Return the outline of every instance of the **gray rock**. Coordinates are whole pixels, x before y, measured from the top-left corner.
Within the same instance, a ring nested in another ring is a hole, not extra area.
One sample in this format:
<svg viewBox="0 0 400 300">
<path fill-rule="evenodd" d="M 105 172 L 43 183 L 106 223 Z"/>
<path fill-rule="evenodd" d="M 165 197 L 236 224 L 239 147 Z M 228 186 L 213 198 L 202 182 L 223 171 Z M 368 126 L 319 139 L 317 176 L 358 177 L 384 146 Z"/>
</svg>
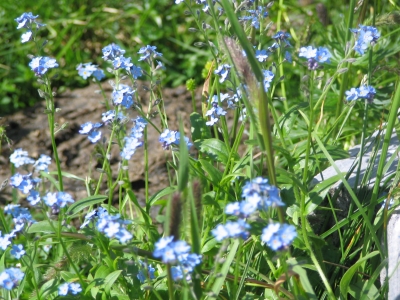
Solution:
<svg viewBox="0 0 400 300">
<path fill-rule="evenodd" d="M 383 140 L 384 131 L 380 132 L 375 132 L 371 137 L 365 147 L 365 153 L 362 157 L 360 175 L 358 185 L 359 186 L 361 180 L 369 168 L 372 167 L 372 173 L 368 182 L 368 187 L 373 188 L 376 178 L 377 169 L 381 155 L 381 147 Z M 355 186 L 356 175 L 358 166 L 354 166 L 357 161 L 357 155 L 359 154 L 361 146 L 357 145 L 349 150 L 350 158 L 335 161 L 336 165 L 342 173 L 347 174 L 353 167 L 353 169 L 347 181 L 353 189 Z M 312 184 L 315 185 L 323 181 L 322 178 L 327 179 L 337 175 L 335 168 L 331 166 L 313 178 Z M 393 133 L 391 137 L 390 143 L 386 160 L 386 164 L 392 156 L 394 154 L 398 151 L 399 145 L 400 143 L 396 133 Z M 396 157 L 383 177 L 381 181 L 381 187 L 384 182 L 395 174 L 398 163 L 398 157 Z M 377 145 L 379 150 L 374 160 L 372 161 L 375 149 L 374 145 L 376 144 L 378 135 L 382 136 L 381 142 Z M 332 186 L 332 189 L 335 189 L 341 184 L 341 179 Z"/>
</svg>

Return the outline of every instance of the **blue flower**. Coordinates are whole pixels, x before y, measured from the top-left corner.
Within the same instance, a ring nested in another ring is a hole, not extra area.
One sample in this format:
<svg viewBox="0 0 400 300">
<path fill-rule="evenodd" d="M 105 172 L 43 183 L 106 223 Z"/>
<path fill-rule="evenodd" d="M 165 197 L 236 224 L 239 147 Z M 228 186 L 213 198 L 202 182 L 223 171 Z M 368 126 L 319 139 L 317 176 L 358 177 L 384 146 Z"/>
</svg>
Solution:
<svg viewBox="0 0 400 300">
<path fill-rule="evenodd" d="M 33 159 L 28 156 L 28 152 L 23 150 L 21 149 L 23 148 L 18 148 L 20 149 L 16 149 L 10 156 L 10 162 L 13 163 L 16 168 L 26 164 L 34 164 L 35 162 Z"/>
<path fill-rule="evenodd" d="M 123 56 L 118 56 L 120 57 L 116 57 L 113 61 L 113 65 L 115 70 L 120 69 L 124 69 L 128 71 L 130 71 L 130 69 L 133 65 L 133 63 L 131 63 L 131 58 L 126 58 Z"/>
<path fill-rule="evenodd" d="M 346 100 L 350 101 L 354 100 L 363 99 L 367 99 L 369 103 L 372 103 L 376 94 L 376 89 L 371 86 L 366 86 L 364 85 L 359 88 L 352 88 L 348 91 L 346 91 Z"/>
<path fill-rule="evenodd" d="M 39 203 L 41 199 L 40 196 L 39 192 L 38 192 L 34 190 L 30 190 L 29 194 L 27 198 L 27 200 L 30 204 L 30 205 L 34 206 Z"/>
<path fill-rule="evenodd" d="M 304 47 L 300 48 L 299 57 L 304 57 L 309 60 L 308 61 L 308 69 L 311 70 L 316 70 L 319 66 L 320 63 L 328 63 L 330 62 L 329 57 L 330 59 L 331 55 L 327 48 L 321 47 L 317 49 L 316 49 L 311 46 L 307 46 L 309 47 Z"/>
<path fill-rule="evenodd" d="M 304 57 L 308 59 L 313 58 L 315 58 L 317 53 L 317 49 L 316 49 L 311 46 L 307 46 L 309 47 L 302 47 L 300 48 L 299 57 Z"/>
<path fill-rule="evenodd" d="M 10 205 L 5 206 L 4 209 L 4 213 L 12 215 L 14 224 L 15 224 L 15 228 L 8 237 L 22 230 L 25 224 L 29 224 L 37 222 L 32 218 L 32 217 L 28 209 L 27 208 L 23 208 L 18 205 L 8 204 Z"/>
<path fill-rule="evenodd" d="M 356 41 L 353 49 L 361 55 L 363 55 L 368 47 L 368 46 L 372 44 L 372 45 L 376 43 L 380 36 L 380 32 L 375 28 L 376 27 L 359 25 L 359 29 L 349 29 L 358 37 Z"/>
<path fill-rule="evenodd" d="M 29 31 L 21 35 L 21 43 L 23 43 L 28 42 L 31 38 L 33 34 L 32 31 Z"/>
<path fill-rule="evenodd" d="M 64 283 L 60 285 L 58 289 L 58 292 L 60 296 L 66 296 L 68 293 L 69 288 L 69 284 L 68 283 Z"/>
<path fill-rule="evenodd" d="M 29 64 L 30 68 L 31 66 L 32 71 L 34 71 L 36 76 L 41 76 L 45 74 L 49 69 L 58 67 L 56 60 L 48 57 L 34 57 Z"/>
<path fill-rule="evenodd" d="M 266 50 L 256 50 L 256 51 L 255 55 L 258 61 L 261 62 L 265 62 L 268 57 L 268 54 Z"/>
<path fill-rule="evenodd" d="M 18 283 L 24 278 L 24 274 L 20 269 L 16 268 L 8 268 L 10 269 L 5 269 L 0 275 L 0 287 L 6 289 L 6 290 L 10 290 L 16 287 L 17 287 Z"/>
<path fill-rule="evenodd" d="M 254 10 L 247 10 L 247 12 L 251 15 L 249 16 L 241 17 L 240 20 L 246 21 L 250 21 L 251 19 L 251 26 L 252 26 L 257 29 L 259 29 L 260 26 L 259 19 L 264 18 L 265 18 L 268 16 L 268 12 L 264 10 L 266 9 L 265 8 L 261 6 L 258 6 L 258 8 Z"/>
<path fill-rule="evenodd" d="M 138 54 L 142 54 L 143 55 L 139 58 L 139 62 L 140 61 L 146 60 L 149 64 L 151 59 L 162 56 L 162 53 L 155 51 L 157 48 L 156 46 L 152 46 L 148 45 L 139 49 Z"/>
<path fill-rule="evenodd" d="M 121 153 L 120 154 L 123 159 L 128 160 L 130 159 L 137 149 L 143 145 L 143 142 L 138 139 L 139 138 L 133 137 L 124 137 L 124 147 Z"/>
<path fill-rule="evenodd" d="M 113 43 L 109 45 L 104 47 L 102 50 L 103 54 L 103 59 L 106 61 L 110 60 L 112 61 L 118 57 L 119 57 L 125 53 L 125 50 L 122 49 L 117 45 Z"/>
<path fill-rule="evenodd" d="M 122 220 L 119 214 L 113 215 L 109 215 L 108 211 L 101 207 L 97 209 L 86 215 L 84 222 L 80 228 L 83 228 L 97 217 L 96 226 L 97 230 L 103 233 L 109 238 L 117 238 L 121 243 L 125 243 L 133 237 L 131 233 L 125 229 L 125 225 L 132 223 L 128 220 Z"/>
<path fill-rule="evenodd" d="M 17 29 L 25 28 L 30 29 L 32 29 L 32 24 L 36 24 L 37 29 L 38 28 L 46 25 L 39 23 L 36 21 L 35 20 L 40 16 L 32 16 L 34 15 L 30 12 L 26 13 L 24 13 L 19 17 L 14 20 L 18 23 Z"/>
<path fill-rule="evenodd" d="M 245 239 L 247 238 L 249 234 L 248 230 L 250 227 L 250 225 L 246 223 L 243 219 L 239 219 L 239 220 L 235 222 L 229 221 L 224 225 L 220 224 L 214 229 L 211 231 L 213 235 L 216 239 L 217 241 L 221 241 L 227 238 L 240 238 Z"/>
<path fill-rule="evenodd" d="M 188 275 L 187 279 L 190 280 L 190 274 L 194 269 L 197 265 L 201 263 L 201 256 L 190 252 L 190 246 L 184 241 L 173 241 L 173 237 L 162 237 L 159 241 L 155 243 L 155 249 L 152 256 L 161 258 L 162 262 L 172 264 L 177 264 L 179 269 L 174 269 L 174 273 L 173 277 L 175 281 L 183 278 L 183 274 Z"/>
<path fill-rule="evenodd" d="M 271 223 L 267 227 L 263 229 L 263 232 L 261 237 L 262 241 L 268 245 L 273 251 L 281 250 L 288 247 L 292 242 L 297 235 L 294 225 L 275 223 Z"/>
<path fill-rule="evenodd" d="M 287 40 L 292 37 L 291 36 L 289 33 L 281 31 L 279 31 L 272 37 L 279 42 L 283 42 L 282 41 L 287 45 L 285 46 L 291 46 L 290 42 Z"/>
<path fill-rule="evenodd" d="M 288 51 L 286 51 L 285 54 L 285 60 L 289 62 L 290 63 L 292 63 L 292 57 L 290 52 Z"/>
<path fill-rule="evenodd" d="M 10 253 L 13 256 L 17 259 L 19 259 L 26 253 L 24 249 L 23 250 L 23 245 L 21 244 L 17 244 L 19 245 L 13 245 L 11 250 Z"/>
<path fill-rule="evenodd" d="M 130 73 L 134 78 L 134 79 L 138 79 L 137 78 L 142 76 L 143 74 L 143 72 L 141 68 L 136 66 L 132 64 L 132 65 L 129 71 Z"/>
<path fill-rule="evenodd" d="M 214 71 L 215 74 L 219 76 L 220 76 L 220 78 L 219 82 L 222 83 L 228 78 L 230 72 L 231 66 L 227 64 L 222 64 L 224 65 L 220 65 L 217 70 Z"/>
<path fill-rule="evenodd" d="M 242 190 L 242 196 L 245 200 L 253 205 L 257 205 L 258 209 L 265 210 L 269 208 L 269 207 L 284 206 L 284 204 L 281 200 L 279 194 L 279 189 L 274 186 L 268 185 L 268 180 L 261 177 L 258 177 L 250 181 L 245 184 Z"/>
<path fill-rule="evenodd" d="M 372 86 L 367 86 L 363 85 L 362 87 L 361 85 L 358 91 L 359 91 L 359 97 L 362 98 L 367 99 L 369 103 L 372 103 L 376 93 L 375 87 L 374 89 Z"/>
<path fill-rule="evenodd" d="M 84 79 L 86 80 L 88 77 L 92 76 L 96 78 L 99 81 L 105 77 L 104 71 L 100 69 L 95 65 L 91 65 L 93 64 L 90 61 L 89 63 L 81 64 L 80 63 L 76 69 L 78 70 L 78 74 Z"/>
<path fill-rule="evenodd" d="M 182 270 L 180 266 L 174 266 L 172 267 L 171 268 L 171 275 L 173 280 L 176 281 L 183 279 L 183 274 Z"/>
<path fill-rule="evenodd" d="M 215 95 L 213 97 L 208 100 L 211 101 L 211 105 L 212 105 L 211 109 L 207 111 L 205 115 L 208 116 L 210 116 L 210 121 L 206 122 L 207 127 L 208 126 L 212 126 L 213 125 L 219 120 L 220 116 L 225 116 L 227 112 L 221 107 L 218 104 L 218 97 L 219 96 Z"/>
<path fill-rule="evenodd" d="M 75 295 L 81 292 L 82 290 L 82 289 L 79 283 L 70 283 L 69 286 L 69 288 L 72 294 Z"/>
<path fill-rule="evenodd" d="M 176 131 L 172 131 L 168 129 L 165 129 L 163 133 L 162 132 L 159 138 L 159 141 L 162 145 L 164 149 L 168 149 L 170 146 L 174 147 L 179 146 L 180 142 L 180 133 Z M 187 137 L 184 137 L 184 140 L 189 150 L 192 145 Z"/>
<path fill-rule="evenodd" d="M 112 95 L 113 104 L 116 105 L 121 105 L 125 107 L 126 108 L 131 108 L 134 103 L 133 97 L 134 97 L 135 90 L 133 90 L 130 86 L 123 84 L 118 85 L 118 89 L 116 88 L 113 90 Z"/>
<path fill-rule="evenodd" d="M 269 91 L 268 90 L 270 86 L 270 82 L 271 83 L 274 77 L 274 73 L 272 71 L 268 70 L 263 70 L 262 73 L 263 71 L 264 78 L 263 82 L 265 91 Z"/>
<path fill-rule="evenodd" d="M 319 47 L 316 54 L 316 60 L 320 63 L 330 63 L 330 59 L 331 55 L 327 48 L 323 47 Z"/>
<path fill-rule="evenodd" d="M 7 234 L 3 236 L 1 236 L 1 231 L 0 233 L 0 247 L 2 250 L 6 250 L 7 248 L 11 243 L 11 239 L 12 235 L 11 237 L 9 234 Z"/>
<path fill-rule="evenodd" d="M 104 125 L 101 123 L 96 123 L 94 124 L 90 122 L 87 122 L 81 125 L 81 129 L 79 131 L 80 134 L 88 135 L 88 138 L 90 142 L 95 143 L 99 141 L 101 137 L 101 132 L 97 130 Z"/>
<path fill-rule="evenodd" d="M 350 90 L 345 92 L 346 96 L 346 100 L 350 101 L 353 100 L 357 100 L 359 96 L 359 93 L 358 88 L 351 88 Z"/>
<path fill-rule="evenodd" d="M 68 203 L 74 203 L 74 200 L 73 200 L 71 195 L 65 192 L 60 192 L 54 193 L 48 192 L 43 198 L 45 204 L 50 207 L 55 208 L 61 208 L 65 207 Z"/>
<path fill-rule="evenodd" d="M 10 185 L 15 188 L 19 189 L 22 193 L 27 194 L 33 189 L 37 182 L 31 179 L 31 174 L 26 175 L 22 175 L 18 173 L 15 173 L 10 179 Z"/>
<path fill-rule="evenodd" d="M 82 289 L 79 283 L 64 283 L 60 285 L 58 289 L 58 292 L 60 296 L 66 296 L 70 291 L 71 293 L 71 294 L 75 295 L 79 294 L 82 290 Z"/>
<path fill-rule="evenodd" d="M 107 123 L 113 122 L 116 116 L 116 114 L 115 110 L 110 110 L 104 113 L 102 113 L 102 120 L 104 124 L 109 124 Z"/>
<path fill-rule="evenodd" d="M 48 167 L 51 163 L 51 157 L 47 156 L 49 155 L 41 154 L 38 160 L 34 163 L 34 167 L 36 171 L 41 171 L 48 172 Z"/>
<path fill-rule="evenodd" d="M 155 268 L 154 268 L 150 265 L 148 265 L 140 260 L 139 259 L 140 268 L 139 272 L 137 275 L 137 277 L 141 283 L 144 283 L 148 277 L 150 280 L 155 279 Z"/>
</svg>

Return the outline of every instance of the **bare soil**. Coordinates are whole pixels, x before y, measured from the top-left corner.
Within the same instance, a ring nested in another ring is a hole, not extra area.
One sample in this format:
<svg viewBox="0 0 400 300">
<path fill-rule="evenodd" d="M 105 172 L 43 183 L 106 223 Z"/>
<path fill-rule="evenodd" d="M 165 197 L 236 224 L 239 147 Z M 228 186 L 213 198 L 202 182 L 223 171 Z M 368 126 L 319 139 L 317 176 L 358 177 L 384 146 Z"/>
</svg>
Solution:
<svg viewBox="0 0 400 300">
<path fill-rule="evenodd" d="M 61 109 L 56 115 L 56 122 L 61 125 L 67 122 L 67 127 L 56 135 L 56 141 L 63 171 L 73 174 L 84 179 L 89 176 L 94 179 L 98 179 L 100 174 L 96 169 L 102 166 L 97 163 L 95 147 L 85 136 L 78 133 L 81 124 L 90 121 L 94 123 L 101 121 L 101 114 L 106 111 L 103 97 L 98 93 L 99 87 L 93 84 L 85 88 L 68 91 L 56 97 L 56 107 Z M 47 116 L 44 112 L 46 103 L 42 102 L 32 107 L 1 119 L 0 124 L 6 127 L 6 134 L 12 141 L 11 147 L 3 143 L 0 155 L 0 184 L 4 183 L 4 187 L 0 192 L 0 201 L 3 205 L 8 203 L 11 199 L 11 187 L 4 182 L 11 177 L 11 167 L 8 159 L 14 149 L 21 148 L 28 151 L 30 156 L 36 159 L 43 153 L 53 157 L 48 126 Z M 159 133 L 148 125 L 149 160 L 149 189 L 151 195 L 169 185 L 166 162 L 169 151 L 164 151 L 159 141 Z M 190 94 L 184 86 L 173 89 L 163 88 L 163 100 L 170 129 L 177 130 L 180 116 L 183 121 L 186 135 L 190 136 L 190 126 L 189 117 L 192 110 Z M 139 149 L 132 157 L 129 162 L 129 177 L 139 202 L 144 203 L 145 169 L 143 149 Z M 71 194 L 76 201 L 88 196 L 83 181 L 65 179 L 64 187 L 65 191 Z M 121 161 L 120 152 L 117 145 L 114 145 L 110 160 L 114 176 L 117 175 L 118 166 Z M 145 112 L 150 94 L 139 83 L 137 93 Z M 109 98 L 111 94 L 111 86 L 104 82 L 103 86 Z M 131 119 L 135 118 L 138 114 L 135 110 L 131 109 L 128 114 Z M 104 180 L 100 193 L 104 193 L 107 187 Z M 152 121 L 156 124 L 160 124 L 158 114 Z M 55 171 L 56 167 L 53 161 L 49 171 Z M 103 127 L 103 133 L 107 139 L 107 129 Z M 200 103 L 200 96 L 197 92 L 197 103 Z M 130 121 L 128 128 L 133 125 Z"/>
</svg>

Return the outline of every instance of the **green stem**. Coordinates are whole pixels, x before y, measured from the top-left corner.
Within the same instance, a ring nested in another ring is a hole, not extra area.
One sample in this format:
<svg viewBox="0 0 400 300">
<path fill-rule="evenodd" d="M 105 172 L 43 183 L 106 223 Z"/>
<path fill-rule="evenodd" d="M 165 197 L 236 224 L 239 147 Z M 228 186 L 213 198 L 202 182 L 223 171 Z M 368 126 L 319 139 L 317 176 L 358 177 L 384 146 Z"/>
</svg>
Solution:
<svg viewBox="0 0 400 300">
<path fill-rule="evenodd" d="M 343 108 L 343 102 L 345 90 L 347 89 L 349 78 L 349 72 L 346 72 L 343 77 L 343 82 L 342 80 L 336 111 L 336 118 L 338 118 Z M 346 31 L 345 42 L 346 44 L 350 39 L 351 34 L 350 27 L 351 29 L 353 25 L 354 12 L 356 1 L 357 0 L 350 0 L 350 4 L 348 18 Z M 348 63 L 346 63 L 345 67 L 349 67 L 351 65 Z M 350 48 L 348 51 L 351 52 Z"/>
<path fill-rule="evenodd" d="M 301 217 L 301 226 L 302 236 L 305 244 L 309 252 L 311 259 L 315 266 L 324 284 L 330 299 L 336 299 L 336 298 L 323 270 L 313 250 L 308 238 L 306 214 L 305 212 L 306 206 L 306 193 L 302 192 L 301 197 L 300 209 Z M 310 79 L 309 106 L 310 112 L 308 124 L 308 131 L 307 144 L 305 158 L 303 178 L 303 185 L 307 186 L 309 169 L 308 163 L 309 163 L 312 139 L 312 135 L 314 120 L 313 94 L 314 74 L 310 74 Z"/>
</svg>

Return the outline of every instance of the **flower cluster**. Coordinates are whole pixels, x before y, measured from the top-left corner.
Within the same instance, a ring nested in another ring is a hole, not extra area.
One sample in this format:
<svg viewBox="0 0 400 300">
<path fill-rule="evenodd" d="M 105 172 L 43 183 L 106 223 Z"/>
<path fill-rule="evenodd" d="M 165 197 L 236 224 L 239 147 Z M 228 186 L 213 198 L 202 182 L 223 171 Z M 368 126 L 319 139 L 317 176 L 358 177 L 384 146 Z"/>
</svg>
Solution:
<svg viewBox="0 0 400 300">
<path fill-rule="evenodd" d="M 132 222 L 128 220 L 122 220 L 119 214 L 114 215 L 110 215 L 106 209 L 99 207 L 86 215 L 84 223 L 82 224 L 80 228 L 84 228 L 93 220 L 97 219 L 96 223 L 96 227 L 98 231 L 103 233 L 109 238 L 117 238 L 121 243 L 125 243 L 133 237 L 131 233 L 126 229 L 126 225 Z"/>
<path fill-rule="evenodd" d="M 48 192 L 43 198 L 44 203 L 48 206 L 52 208 L 54 213 L 58 213 L 60 208 L 66 207 L 67 203 L 74 203 L 74 200 L 73 200 L 71 195 L 65 192 L 58 192 L 54 193 Z"/>
<path fill-rule="evenodd" d="M 249 235 L 248 229 L 249 230 L 250 229 L 250 225 L 246 223 L 243 219 L 239 219 L 239 220 L 234 222 L 230 221 L 223 225 L 224 224 L 219 224 L 216 228 L 211 231 L 213 235 L 217 241 L 221 241 L 227 238 L 239 238 L 246 239 Z"/>
<path fill-rule="evenodd" d="M 33 159 L 28 156 L 28 152 L 23 150 L 21 149 L 23 148 L 18 148 L 20 149 L 16 149 L 10 156 L 10 162 L 14 164 L 15 167 L 17 168 L 23 165 L 30 164 L 34 164 L 35 162 Z"/>
<path fill-rule="evenodd" d="M 262 73 L 263 71 L 264 78 L 263 82 L 265 91 L 269 91 L 268 90 L 272 81 L 274 77 L 275 76 L 273 72 L 269 70 L 263 70 Z"/>
<path fill-rule="evenodd" d="M 60 285 L 58 289 L 58 292 L 60 296 L 66 296 L 69 292 L 74 295 L 76 295 L 83 291 L 79 283 L 64 283 Z"/>
<path fill-rule="evenodd" d="M 260 27 L 260 19 L 262 18 L 266 18 L 268 15 L 268 13 L 263 6 L 259 6 L 254 10 L 247 10 L 247 11 L 250 15 L 239 18 L 240 20 L 245 21 L 249 21 L 251 22 L 251 26 L 257 29 L 261 28 Z"/>
<path fill-rule="evenodd" d="M 350 101 L 355 100 L 361 99 L 365 99 L 370 103 L 372 103 L 374 99 L 376 92 L 375 87 L 363 85 L 359 87 L 361 88 L 352 88 L 348 91 L 346 91 L 346 100 Z"/>
<path fill-rule="evenodd" d="M 17 287 L 18 283 L 24 278 L 24 274 L 20 269 L 16 268 L 8 268 L 3 271 L 0 275 L 0 287 L 6 289 L 6 290 L 10 290 L 16 287 Z"/>
<path fill-rule="evenodd" d="M 289 33 L 283 31 L 279 31 L 271 38 L 275 39 L 280 45 L 282 42 L 286 45 L 285 46 L 291 47 L 291 45 L 289 41 L 287 40 L 292 37 L 291 36 Z"/>
<path fill-rule="evenodd" d="M 59 66 L 55 59 L 47 57 L 43 57 L 39 56 L 41 57 L 34 57 L 29 64 L 30 68 L 31 66 L 32 71 L 34 71 L 36 76 L 41 76 L 45 74 L 49 69 L 58 67 Z"/>
<path fill-rule="evenodd" d="M 88 135 L 88 138 L 90 142 L 95 143 L 99 141 L 101 137 L 101 131 L 97 130 L 103 126 L 103 124 L 101 123 L 97 123 L 93 124 L 92 122 L 87 122 L 81 125 L 81 129 L 79 131 L 80 134 Z"/>
<path fill-rule="evenodd" d="M 144 129 L 147 125 L 147 121 L 143 118 L 142 117 L 138 117 L 134 120 L 135 126 L 132 128 L 130 136 L 124 137 L 124 147 L 120 155 L 123 159 L 128 160 L 130 159 L 137 149 L 143 145 L 143 143 L 140 139 L 142 138 Z"/>
<path fill-rule="evenodd" d="M 24 194 L 28 194 L 36 185 L 36 184 L 41 180 L 36 178 L 34 179 L 32 178 L 32 174 L 22 175 L 19 173 L 15 173 L 10 179 L 10 185 L 14 188 L 16 188 Z"/>
<path fill-rule="evenodd" d="M 86 80 L 88 77 L 93 76 L 97 81 L 101 81 L 105 76 L 104 71 L 97 66 L 92 64 L 90 61 L 89 63 L 79 64 L 77 68 L 79 76 Z"/>
<path fill-rule="evenodd" d="M 162 146 L 165 150 L 169 148 L 170 147 L 179 147 L 180 143 L 181 135 L 178 131 L 174 131 L 167 129 L 165 129 L 161 134 L 159 138 L 159 142 L 163 145 Z M 184 140 L 189 150 L 191 148 L 192 144 L 189 140 L 189 138 L 185 136 L 184 135 Z"/>
<path fill-rule="evenodd" d="M 19 17 L 14 20 L 18 23 L 17 29 L 25 28 L 29 30 L 21 36 L 21 42 L 23 43 L 27 42 L 31 39 L 33 34 L 32 30 L 36 29 L 34 28 L 33 25 L 35 24 L 37 30 L 41 27 L 45 26 L 45 24 L 42 24 L 36 21 L 37 17 L 38 19 L 38 15 L 36 16 L 32 16 L 34 15 L 30 12 L 26 13 L 24 13 Z"/>
<path fill-rule="evenodd" d="M 294 225 L 275 223 L 270 223 L 267 227 L 263 229 L 261 240 L 269 246 L 273 251 L 281 250 L 288 247 L 292 242 L 297 235 Z"/>
<path fill-rule="evenodd" d="M 148 277 L 149 280 L 155 279 L 155 268 L 154 268 L 150 265 L 152 264 L 148 265 L 139 259 L 140 269 L 137 275 L 138 280 L 142 283 L 144 283 Z"/>
<path fill-rule="evenodd" d="M 230 73 L 231 66 L 227 64 L 222 64 L 224 65 L 221 65 L 213 72 L 220 77 L 220 78 L 219 82 L 222 83 L 227 79 Z"/>
<path fill-rule="evenodd" d="M 137 79 L 139 77 L 143 75 L 141 68 L 136 66 L 132 63 L 131 62 L 131 57 L 127 58 L 122 55 L 124 55 L 126 51 L 121 48 L 117 45 L 113 43 L 107 46 L 106 46 L 102 49 L 103 55 L 103 59 L 106 61 L 111 61 L 113 66 L 114 70 L 126 70 L 128 74 L 130 74 L 133 78 Z"/>
<path fill-rule="evenodd" d="M 191 279 L 190 275 L 193 271 L 195 267 L 201 263 L 201 256 L 194 253 L 190 253 L 190 246 L 184 241 L 174 241 L 174 236 L 161 238 L 155 245 L 155 249 L 152 256 L 156 257 L 161 258 L 162 262 L 170 264 L 175 264 L 177 265 L 171 268 L 172 278 L 176 281 L 184 278 L 188 281 Z"/>
<path fill-rule="evenodd" d="M 17 172 L 10 179 L 10 184 L 12 187 L 17 189 L 24 194 L 28 194 L 27 199 L 31 205 L 36 205 L 40 200 L 39 194 L 34 188 L 41 182 L 41 178 L 33 178 L 31 173 L 24 175 Z M 30 164 L 33 165 L 34 171 L 37 172 L 43 171 L 48 173 L 48 168 L 51 163 L 51 159 L 49 156 L 42 154 L 40 156 L 36 161 L 28 156 L 28 152 L 23 150 L 21 148 L 15 150 L 10 156 L 10 162 L 14 164 L 15 167 L 18 167 Z"/>
<path fill-rule="evenodd" d="M 363 55 L 370 44 L 373 45 L 376 43 L 380 36 L 380 32 L 375 28 L 376 27 L 359 25 L 359 29 L 349 29 L 356 35 L 357 39 L 356 41 L 353 49 L 361 55 Z"/>
<path fill-rule="evenodd" d="M 213 97 L 208 100 L 211 101 L 211 109 L 207 111 L 205 115 L 210 117 L 210 120 L 206 122 L 206 126 L 211 126 L 218 122 L 220 116 L 225 116 L 227 112 L 221 107 L 218 104 L 218 97 L 219 96 L 215 95 Z M 222 94 L 221 97 L 221 101 L 224 101 L 230 95 L 226 94 Z"/>
<path fill-rule="evenodd" d="M 10 253 L 13 256 L 17 259 L 20 259 L 26 253 L 24 249 L 22 244 L 15 244 L 14 246 L 13 244 Z"/>
<path fill-rule="evenodd" d="M 228 215 L 232 215 L 239 218 L 236 222 L 229 221 L 225 224 L 220 224 L 211 232 L 217 241 L 221 241 L 227 238 L 239 238 L 246 239 L 249 234 L 250 225 L 244 220 L 247 218 L 258 210 L 268 210 L 270 207 L 285 206 L 280 197 L 278 188 L 269 184 L 267 179 L 261 177 L 257 177 L 244 185 L 242 189 L 242 196 L 243 200 L 239 202 L 235 202 L 228 204 L 225 208 L 225 213 Z M 266 242 L 274 251 L 282 248 L 288 246 L 296 235 L 295 227 L 291 225 L 285 224 L 281 228 L 271 233 L 271 230 L 275 228 L 268 226 L 264 229 L 262 240 Z M 276 240 L 280 238 L 281 240 L 281 245 L 274 248 L 270 246 L 273 240 L 273 245 L 277 244 Z M 293 232 L 291 236 L 289 236 L 289 232 Z M 286 234 L 284 238 L 280 236 Z M 271 237 L 268 236 L 270 233 Z"/>
<path fill-rule="evenodd" d="M 319 66 L 319 64 L 324 63 L 329 63 L 331 55 L 327 48 L 323 47 L 319 47 L 318 49 L 311 47 L 313 46 L 307 46 L 309 47 L 304 47 L 300 48 L 299 57 L 305 57 L 308 61 L 308 66 L 309 70 L 316 70 Z"/>
<path fill-rule="evenodd" d="M 139 61 L 145 61 L 149 63 L 150 64 L 152 60 L 152 59 L 163 56 L 161 55 L 163 54 L 156 51 L 157 47 L 156 46 L 152 46 L 148 45 L 139 49 L 138 54 L 141 54 L 141 56 L 139 59 Z"/>
<path fill-rule="evenodd" d="M 10 204 L 4 207 L 4 213 L 13 217 L 14 229 L 8 234 L 4 235 L 4 237 L 0 238 L 3 242 L 0 242 L 1 245 L 5 245 L 6 244 L 6 240 L 11 240 L 11 238 L 15 237 L 15 233 L 22 231 L 22 230 L 27 223 L 29 225 L 36 222 L 32 217 L 32 216 L 27 208 L 20 207 L 20 205 Z M 5 249 L 3 246 L 0 246 L 4 251 Z"/>
<path fill-rule="evenodd" d="M 114 89 L 112 93 L 112 99 L 114 106 L 121 105 L 128 109 L 128 108 L 132 107 L 134 103 L 134 99 L 133 99 L 135 92 L 130 86 L 123 84 L 119 84 L 118 86 L 114 87 Z"/>
</svg>

